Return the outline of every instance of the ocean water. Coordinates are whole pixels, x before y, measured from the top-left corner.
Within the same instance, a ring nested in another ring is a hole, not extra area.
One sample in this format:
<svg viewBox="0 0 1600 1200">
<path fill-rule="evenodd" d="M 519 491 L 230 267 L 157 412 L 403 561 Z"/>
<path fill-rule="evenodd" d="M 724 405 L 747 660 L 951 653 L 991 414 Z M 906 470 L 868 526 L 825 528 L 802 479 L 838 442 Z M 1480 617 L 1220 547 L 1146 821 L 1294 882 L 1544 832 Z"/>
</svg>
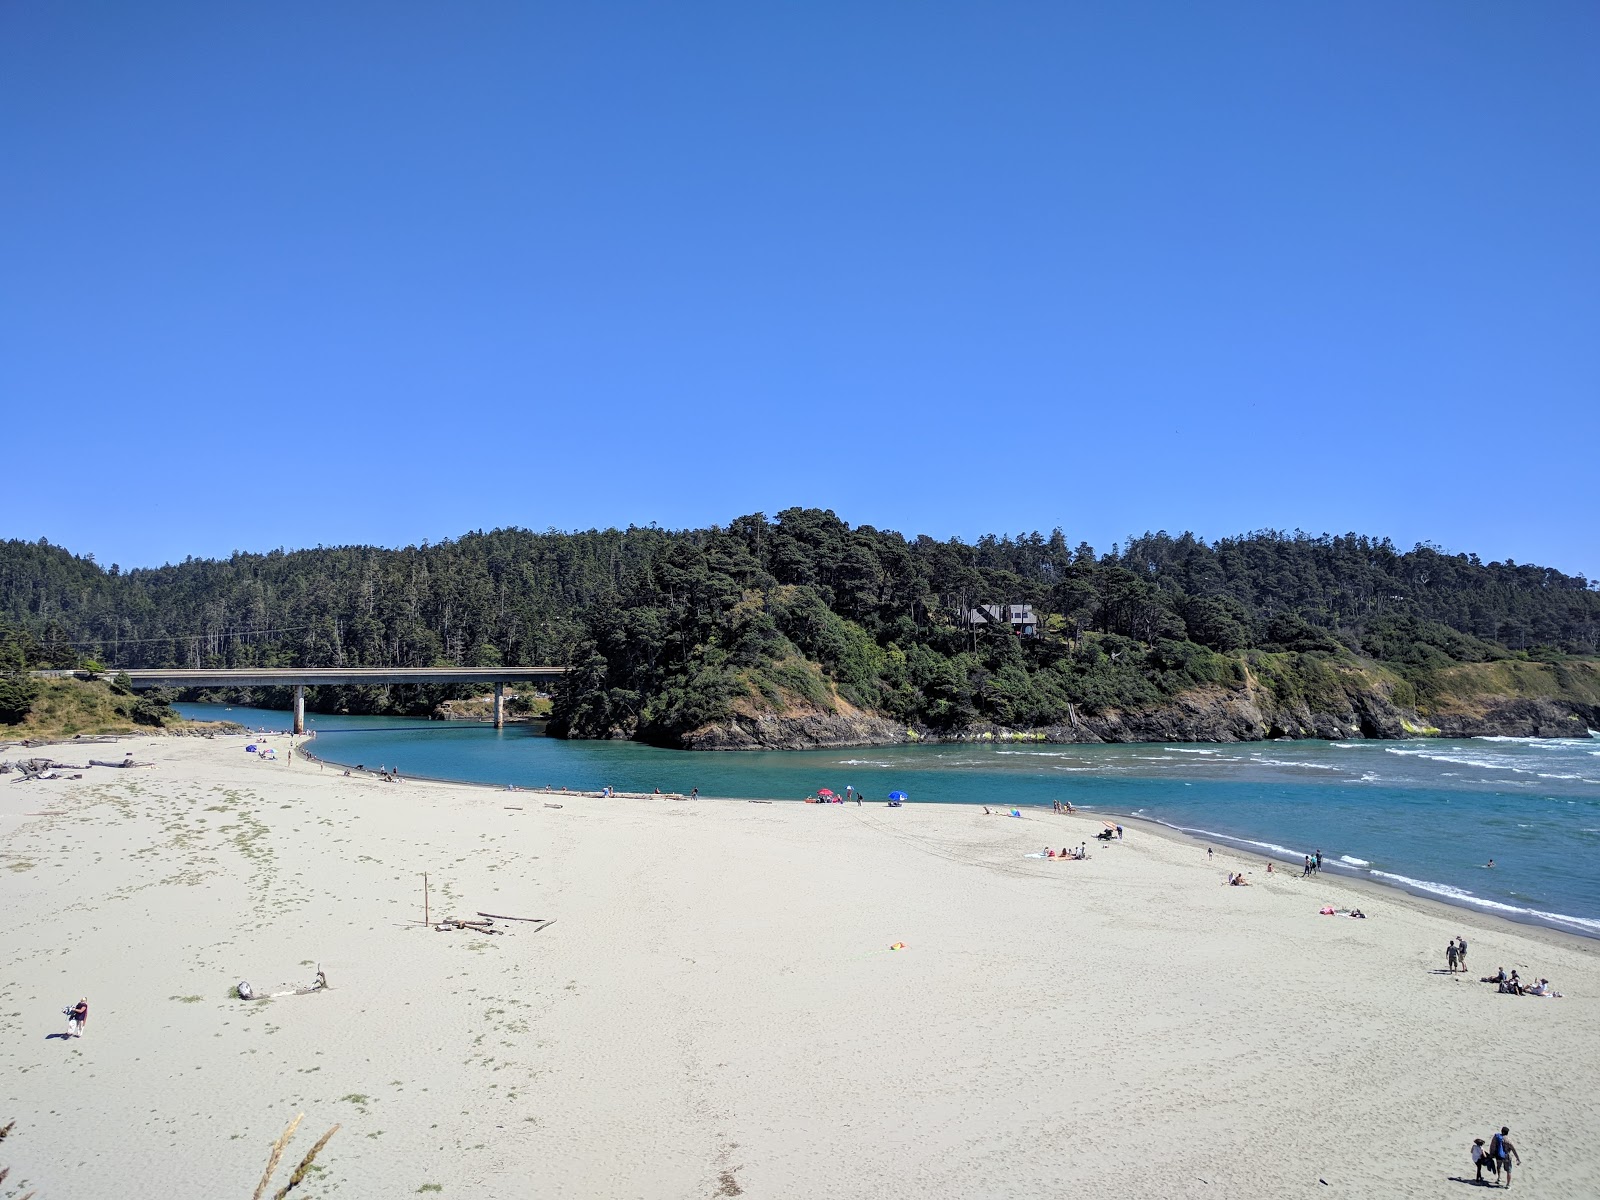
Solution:
<svg viewBox="0 0 1600 1200">
<path fill-rule="evenodd" d="M 1486 911 L 1600 938 L 1600 740 L 1508 739 L 1079 746 L 996 743 L 782 752 L 691 753 L 621 743 L 570 742 L 544 737 L 538 726 L 514 725 L 499 731 L 484 723 L 307 714 L 318 757 L 334 762 L 486 784 L 686 793 L 696 786 L 706 796 L 799 800 L 825 786 L 840 792 L 849 784 L 879 802 L 893 789 L 905 790 L 914 802 L 1049 807 L 1056 798 L 1107 816 L 1132 815 L 1297 865 L 1304 854 L 1321 849 L 1325 871 L 1350 874 Z M 253 728 L 288 729 L 288 712 L 180 703 L 187 717 L 236 720 Z"/>
</svg>

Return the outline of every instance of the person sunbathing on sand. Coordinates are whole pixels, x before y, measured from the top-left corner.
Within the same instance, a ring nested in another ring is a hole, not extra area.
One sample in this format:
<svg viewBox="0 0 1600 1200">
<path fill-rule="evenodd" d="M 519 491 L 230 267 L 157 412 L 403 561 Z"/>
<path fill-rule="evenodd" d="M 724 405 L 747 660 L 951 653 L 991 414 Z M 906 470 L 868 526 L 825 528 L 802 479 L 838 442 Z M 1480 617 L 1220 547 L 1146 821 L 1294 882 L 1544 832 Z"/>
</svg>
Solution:
<svg viewBox="0 0 1600 1200">
<path fill-rule="evenodd" d="M 1507 978 L 1503 967 L 1499 967 L 1494 975 L 1481 977 L 1480 982 L 1499 984 L 1505 982 Z"/>
<path fill-rule="evenodd" d="M 1230 882 L 1232 886 L 1249 886 L 1242 872 L 1233 876 Z"/>
</svg>

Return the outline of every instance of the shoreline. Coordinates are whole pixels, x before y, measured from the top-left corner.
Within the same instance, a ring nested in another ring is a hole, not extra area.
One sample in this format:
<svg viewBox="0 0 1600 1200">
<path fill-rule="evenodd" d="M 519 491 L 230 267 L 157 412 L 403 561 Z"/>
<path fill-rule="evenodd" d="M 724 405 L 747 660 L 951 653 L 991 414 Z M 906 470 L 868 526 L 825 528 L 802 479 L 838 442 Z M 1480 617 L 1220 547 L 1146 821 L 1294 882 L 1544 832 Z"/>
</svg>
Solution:
<svg viewBox="0 0 1600 1200">
<path fill-rule="evenodd" d="M 1127 839 L 1099 845 L 1100 811 L 987 818 L 972 804 L 806 806 L 719 796 L 711 804 L 619 802 L 569 791 L 547 808 L 541 793 L 402 777 L 397 784 L 284 753 L 290 734 L 274 734 L 275 760 L 241 752 L 239 739 L 147 739 L 132 747 L 143 766 L 0 789 L 0 858 L 11 870 L 13 946 L 0 975 L 17 1017 L 0 1046 L 0 1099 L 19 1120 L 5 1159 L 25 1185 L 97 1200 L 123 1194 L 133 1160 L 186 1195 L 240 1194 L 260 1175 L 264 1146 L 298 1112 L 313 1132 L 340 1123 L 318 1191 L 524 1197 L 531 1181 L 557 1195 L 685 1197 L 808 1195 L 991 1195 L 1043 1200 L 1062 1191 L 1114 1200 L 1149 1195 L 1380 1195 L 1420 1200 L 1460 1173 L 1471 1137 L 1510 1123 L 1545 1195 L 1586 1195 L 1600 1096 L 1600 956 L 1591 942 L 1337 877 L 1266 876 L 1255 857 L 1126 817 Z M 1497 1029 L 1496 1069 L 1519 1083 L 1515 1095 L 1489 1095 L 1471 1074 L 1438 1066 Z M 1500 966 L 1552 980 L 1566 998 L 1507 997 L 1477 979 Z M 84 1040 L 57 1041 L 61 1002 L 88 995 L 94 1016 Z M 423 924 L 423 873 L 430 874 L 433 919 L 510 913 L 487 932 Z M 1471 972 L 1446 974 L 1442 945 L 1470 928 Z M 1036 858 L 1046 842 L 1090 842 L 1086 861 Z M 241 977 L 284 998 L 244 1003 L 231 993 Z M 1318 907 L 1355 901 L 1369 920 L 1327 919 Z M 331 985 L 311 996 L 291 992 L 320 967 Z M 1382 1140 L 1383 1155 L 1351 1156 L 1349 1144 Z M 1252 886 L 1223 887 L 1224 871 L 1244 869 Z"/>
<path fill-rule="evenodd" d="M 1402 896 L 1416 902 L 1436 906 L 1439 910 L 1482 918 L 1487 923 L 1501 922 L 1518 928 L 1543 931 L 1600 950 L 1600 927 L 1591 931 L 1580 923 L 1594 919 L 1530 910 L 1519 913 L 1492 910 L 1501 902 L 1443 895 L 1431 890 L 1424 880 L 1412 886 L 1356 874 L 1357 868 L 1326 859 L 1318 878 L 1333 879 L 1357 888 L 1361 894 L 1390 898 Z M 1217 845 L 1244 863 L 1266 860 L 1299 867 L 1280 846 L 1276 854 L 1264 844 L 1239 836 L 1182 828 L 1156 818 L 1104 807 L 1079 805 L 1080 812 L 1107 815 L 1197 846 Z M 406 775 L 406 779 L 442 785 L 468 787 L 535 795 L 604 798 L 599 791 L 572 791 L 493 784 L 423 775 Z M 804 801 L 770 797 L 714 796 L 707 794 L 698 799 L 734 802 L 798 804 Z M 611 799 L 689 799 L 679 793 L 614 793 Z M 311 760 L 355 772 L 357 766 L 301 751 Z M 978 801 L 925 802 L 924 807 L 982 806 Z M 1025 811 L 1055 815 L 1041 806 L 1020 806 Z M 364 767 L 363 773 L 376 777 L 379 773 Z M 283 732 L 271 736 L 292 736 Z M 1434 883 L 1434 887 L 1453 886 Z"/>
</svg>

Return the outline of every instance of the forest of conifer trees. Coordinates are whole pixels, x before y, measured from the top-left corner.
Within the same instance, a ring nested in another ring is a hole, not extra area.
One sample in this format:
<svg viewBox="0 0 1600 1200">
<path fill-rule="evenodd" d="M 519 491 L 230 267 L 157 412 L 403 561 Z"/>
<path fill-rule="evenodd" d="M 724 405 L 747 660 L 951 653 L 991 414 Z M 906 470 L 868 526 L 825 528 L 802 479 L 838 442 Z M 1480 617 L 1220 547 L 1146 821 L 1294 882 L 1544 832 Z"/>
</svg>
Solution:
<svg viewBox="0 0 1600 1200">
<path fill-rule="evenodd" d="M 908 725 L 941 732 L 989 722 L 1022 728 L 1054 725 L 1082 713 L 1147 709 L 1195 687 L 1236 688 L 1262 672 L 1305 688 L 1325 686 L 1330 662 L 1379 662 L 1423 701 L 1439 672 L 1455 664 L 1512 661 L 1560 663 L 1600 648 L 1600 592 L 1584 577 L 1421 546 L 1402 552 L 1385 539 L 1265 531 L 1209 543 L 1192 535 L 1146 534 L 1102 551 L 1053 533 L 982 537 L 972 544 L 846 525 L 831 512 L 799 508 L 693 531 L 644 528 L 566 533 L 507 529 L 399 549 L 345 547 L 249 554 L 126 571 L 42 542 L 0 542 L 0 614 L 12 670 L 96 662 L 106 667 L 571 664 L 574 676 L 558 701 L 554 729 L 577 736 L 636 736 L 665 741 L 746 705 L 844 704 Z M 325 690 L 313 703 L 326 709 L 423 711 L 445 695 L 440 689 Z M 1027 605 L 1038 625 L 1027 634 L 981 615 Z"/>
</svg>

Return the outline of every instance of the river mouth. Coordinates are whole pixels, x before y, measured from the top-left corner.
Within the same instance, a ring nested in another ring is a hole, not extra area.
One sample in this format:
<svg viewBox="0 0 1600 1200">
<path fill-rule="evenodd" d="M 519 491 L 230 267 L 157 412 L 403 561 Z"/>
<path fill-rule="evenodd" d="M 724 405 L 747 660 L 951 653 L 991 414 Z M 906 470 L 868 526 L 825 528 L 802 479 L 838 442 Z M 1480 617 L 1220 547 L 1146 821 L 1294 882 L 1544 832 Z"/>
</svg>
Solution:
<svg viewBox="0 0 1600 1200">
<path fill-rule="evenodd" d="M 307 714 L 316 756 L 331 764 L 500 787 L 676 793 L 751 799 L 801 800 L 821 789 L 861 792 L 869 803 L 884 803 L 890 791 L 904 789 L 915 803 L 966 803 L 1049 814 L 1056 800 L 1109 816 L 1132 816 L 1299 868 L 1303 854 L 1322 851 L 1325 869 L 1508 917 L 1600 937 L 1600 875 L 1589 866 L 1600 853 L 1600 750 L 1594 742 L 1541 739 L 1084 745 L 952 744 L 793 751 L 692 752 L 621 742 L 570 741 L 546 736 L 544 721 L 509 724 L 498 731 L 486 722 L 312 714 Z M 289 713 L 234 706 L 179 704 L 185 717 L 233 720 L 251 728 L 288 729 Z"/>
</svg>

